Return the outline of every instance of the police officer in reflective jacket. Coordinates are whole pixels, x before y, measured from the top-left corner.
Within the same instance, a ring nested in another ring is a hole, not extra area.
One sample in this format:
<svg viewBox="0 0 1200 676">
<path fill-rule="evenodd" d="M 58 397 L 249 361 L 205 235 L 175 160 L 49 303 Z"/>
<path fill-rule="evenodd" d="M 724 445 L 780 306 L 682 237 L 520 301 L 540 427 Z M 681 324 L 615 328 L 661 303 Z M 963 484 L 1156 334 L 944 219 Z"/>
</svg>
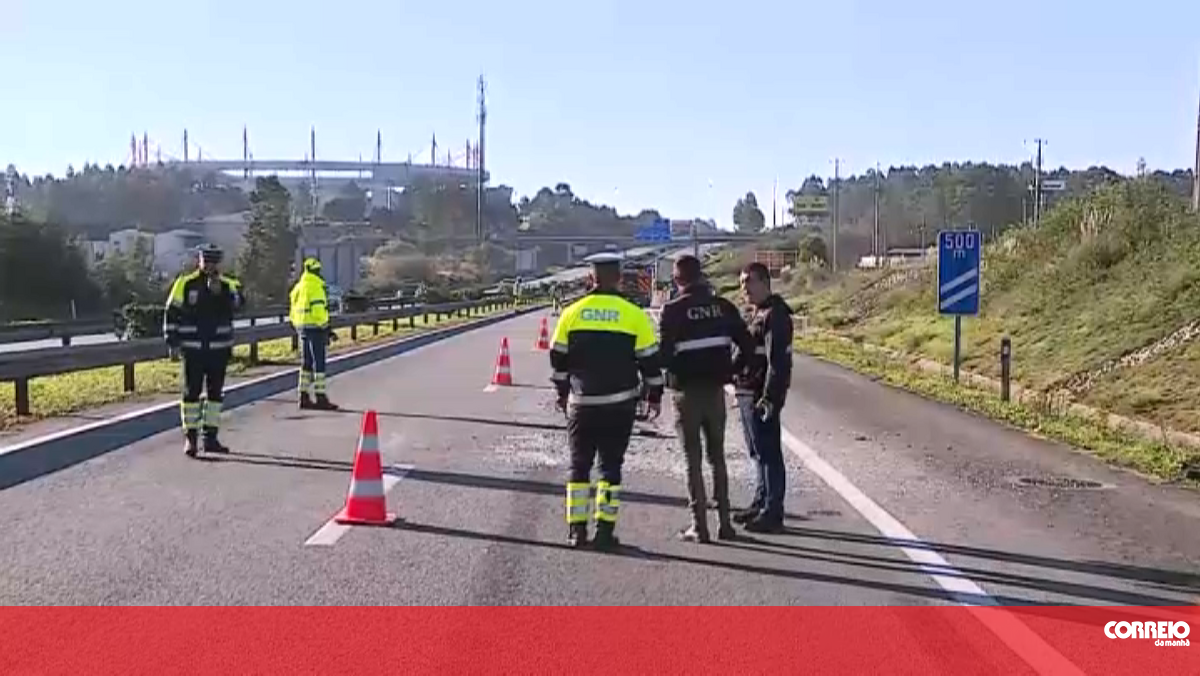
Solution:
<svg viewBox="0 0 1200 676">
<path fill-rule="evenodd" d="M 172 285 L 165 309 L 164 335 L 173 358 L 182 353 L 183 395 L 181 405 L 182 426 L 185 434 L 185 453 L 193 458 L 198 452 L 197 444 L 200 428 L 204 431 L 204 452 L 226 453 L 230 450 L 218 441 L 226 370 L 232 353 L 234 314 L 245 304 L 239 281 L 220 272 L 219 267 L 223 257 L 221 249 L 211 244 L 199 248 L 199 264 L 197 269 L 180 275 Z M 202 402 L 199 395 L 206 390 L 206 399 Z"/>
<path fill-rule="evenodd" d="M 725 298 L 715 295 L 702 277 L 702 263 L 693 255 L 683 255 L 675 261 L 673 278 L 679 294 L 663 306 L 660 323 L 661 346 L 667 387 L 673 390 L 677 432 L 682 441 L 687 465 L 689 506 L 691 513 L 691 526 L 679 534 L 682 540 L 704 543 L 710 540 L 702 462 L 705 453 L 712 468 L 714 497 L 717 504 L 719 521 L 718 537 L 726 541 L 735 537 L 730 511 L 727 470 L 724 451 L 726 420 L 725 386 L 744 364 L 734 364 L 731 349 L 736 344 L 740 356 L 754 353 L 755 345 L 737 307 Z"/>
<path fill-rule="evenodd" d="M 567 414 L 571 464 L 566 500 L 569 545 L 576 547 L 586 546 L 588 537 L 591 468 L 598 455 L 600 472 L 595 501 L 596 534 L 593 544 L 597 549 L 607 549 L 620 544 L 614 534 L 619 511 L 623 461 L 632 433 L 639 401 L 646 400 L 651 417 L 659 416 L 663 384 L 659 361 L 659 347 L 652 321 L 643 310 L 626 299 L 620 293 L 621 268 L 619 256 L 601 255 L 593 259 L 593 291 L 564 310 L 555 327 L 550 358 L 560 408 Z"/>
</svg>

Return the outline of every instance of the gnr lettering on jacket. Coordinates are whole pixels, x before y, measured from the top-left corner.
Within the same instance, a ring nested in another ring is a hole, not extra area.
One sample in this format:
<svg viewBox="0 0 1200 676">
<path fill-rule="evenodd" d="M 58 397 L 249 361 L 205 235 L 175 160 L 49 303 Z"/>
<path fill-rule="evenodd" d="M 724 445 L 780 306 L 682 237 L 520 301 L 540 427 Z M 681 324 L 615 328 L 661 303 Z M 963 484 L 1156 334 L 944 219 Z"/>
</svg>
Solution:
<svg viewBox="0 0 1200 676">
<path fill-rule="evenodd" d="M 620 320 L 620 314 L 619 310 L 607 309 L 584 308 L 580 310 L 580 316 L 583 321 L 590 321 L 612 323 L 618 323 Z"/>
<path fill-rule="evenodd" d="M 695 321 L 720 318 L 723 313 L 720 305 L 714 304 L 702 306 L 694 306 L 687 308 L 686 315 L 689 320 Z"/>
</svg>

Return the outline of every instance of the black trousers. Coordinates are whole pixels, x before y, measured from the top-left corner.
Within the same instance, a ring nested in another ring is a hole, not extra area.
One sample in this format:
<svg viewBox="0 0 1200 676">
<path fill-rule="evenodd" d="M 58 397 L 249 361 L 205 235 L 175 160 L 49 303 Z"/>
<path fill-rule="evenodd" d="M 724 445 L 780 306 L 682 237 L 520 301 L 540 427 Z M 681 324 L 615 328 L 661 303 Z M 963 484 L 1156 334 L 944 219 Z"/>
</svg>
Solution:
<svg viewBox="0 0 1200 676">
<path fill-rule="evenodd" d="M 201 426 L 210 434 L 215 433 L 219 426 L 219 419 L 228 364 L 231 358 L 232 351 L 228 349 L 220 350 L 186 350 L 182 351 L 181 365 L 183 380 L 183 404 L 185 429 Z M 199 403 L 202 391 L 206 396 L 207 410 L 202 411 L 194 406 Z"/>
<path fill-rule="evenodd" d="M 570 481 L 576 483 L 589 483 L 593 465 L 598 456 L 601 478 L 614 486 L 621 485 L 624 458 L 632 433 L 636 410 L 636 401 L 621 404 L 594 406 L 572 406 L 568 422 L 568 436 L 571 454 Z"/>
</svg>

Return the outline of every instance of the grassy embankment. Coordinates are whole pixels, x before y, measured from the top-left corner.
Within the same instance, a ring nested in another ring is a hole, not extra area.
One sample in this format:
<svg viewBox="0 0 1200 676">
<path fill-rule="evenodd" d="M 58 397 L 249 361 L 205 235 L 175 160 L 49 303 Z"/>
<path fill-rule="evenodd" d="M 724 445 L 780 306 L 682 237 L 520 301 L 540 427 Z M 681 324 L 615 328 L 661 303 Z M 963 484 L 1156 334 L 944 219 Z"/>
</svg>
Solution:
<svg viewBox="0 0 1200 676">
<path fill-rule="evenodd" d="M 1052 210 L 1038 229 L 1013 229 L 985 249 L 983 306 L 979 317 L 963 319 L 963 372 L 984 377 L 955 384 L 946 374 L 953 355 L 953 320 L 937 315 L 935 295 L 936 261 L 909 271 L 851 273 L 833 281 L 794 282 L 784 295 L 805 305 L 812 330 L 797 338 L 797 349 L 844 365 L 888 382 L 1072 445 L 1111 462 L 1163 479 L 1179 479 L 1200 452 L 1181 434 L 1200 434 L 1200 245 L 1200 220 L 1186 212 L 1186 204 L 1154 183 L 1140 181 L 1104 190 Z M 994 383 L 1000 374 L 999 343 L 1006 334 L 1012 341 L 1013 402 L 1001 403 Z"/>
<path fill-rule="evenodd" d="M 164 360 L 140 363 L 136 367 L 136 394 L 123 393 L 123 367 L 102 368 L 30 380 L 30 398 L 33 417 L 17 418 L 15 411 L 13 383 L 0 383 L 0 430 L 34 419 L 58 416 L 135 397 L 176 392 L 179 386 L 179 364 Z M 373 335 L 371 325 L 357 326 L 358 340 L 351 340 L 349 326 L 337 330 L 339 340 L 330 346 L 331 355 L 435 328 L 443 328 L 489 315 L 480 314 L 469 317 L 443 316 L 439 321 L 431 315 L 427 323 L 424 316 L 416 316 L 414 328 L 409 328 L 407 320 L 402 320 L 394 332 L 390 321 L 380 323 L 378 335 Z M 259 343 L 259 368 L 299 366 L 299 354 L 292 352 L 290 338 Z M 229 378 L 235 378 L 256 367 L 249 362 L 249 346 L 238 346 L 229 369 Z"/>
</svg>

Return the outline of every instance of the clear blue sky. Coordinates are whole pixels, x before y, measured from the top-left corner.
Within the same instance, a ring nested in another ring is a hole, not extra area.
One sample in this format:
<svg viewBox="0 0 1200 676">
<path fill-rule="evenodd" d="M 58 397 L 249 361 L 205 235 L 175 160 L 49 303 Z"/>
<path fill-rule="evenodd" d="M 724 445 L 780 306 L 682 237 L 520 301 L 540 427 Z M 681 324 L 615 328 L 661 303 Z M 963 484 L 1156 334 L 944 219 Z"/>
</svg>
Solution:
<svg viewBox="0 0 1200 676">
<path fill-rule="evenodd" d="M 458 150 L 474 135 L 475 78 L 482 71 L 489 81 L 488 163 L 494 180 L 526 194 L 563 180 L 588 199 L 616 205 L 623 213 L 656 206 L 671 217 L 709 216 L 728 226 L 733 200 L 752 188 L 769 216 L 773 180 L 778 176 L 781 194 L 810 174 L 830 175 L 835 155 L 855 174 L 873 165 L 969 160 L 1019 162 L 1030 154 L 1022 142 L 1042 136 L 1050 166 L 1104 164 L 1130 173 L 1141 155 L 1153 169 L 1191 166 L 1200 81 L 1200 4 L 1192 0 L 1145 0 L 1134 4 L 1100 0 L 969 2 L 942 0 L 743 1 L 691 0 L 557 2 L 452 0 L 446 2 L 267 0 L 168 2 L 160 0 L 0 0 L 0 52 L 5 80 L 0 117 L 0 165 L 14 162 L 22 171 L 62 174 L 69 163 L 126 161 L 130 133 L 146 131 L 169 154 L 180 155 L 184 127 L 207 154 L 239 157 L 242 125 L 247 124 L 254 156 L 301 158 L 315 124 L 319 157 L 353 159 L 372 155 L 376 129 L 382 130 L 385 160 L 428 153 L 430 135 Z"/>
</svg>

